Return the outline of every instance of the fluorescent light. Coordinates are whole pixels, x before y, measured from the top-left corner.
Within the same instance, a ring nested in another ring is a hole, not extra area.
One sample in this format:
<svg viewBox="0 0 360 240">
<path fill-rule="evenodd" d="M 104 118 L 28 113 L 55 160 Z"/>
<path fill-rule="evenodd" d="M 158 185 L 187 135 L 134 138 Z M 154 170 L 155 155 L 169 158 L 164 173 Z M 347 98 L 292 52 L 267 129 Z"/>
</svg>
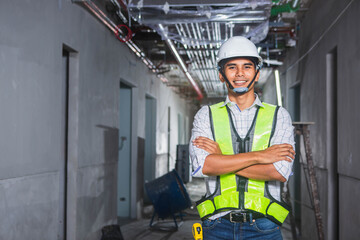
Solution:
<svg viewBox="0 0 360 240">
<path fill-rule="evenodd" d="M 275 75 L 276 92 L 277 96 L 277 102 L 279 106 L 282 106 L 282 98 L 281 93 L 280 82 L 279 71 L 276 69 L 274 73 Z"/>
</svg>

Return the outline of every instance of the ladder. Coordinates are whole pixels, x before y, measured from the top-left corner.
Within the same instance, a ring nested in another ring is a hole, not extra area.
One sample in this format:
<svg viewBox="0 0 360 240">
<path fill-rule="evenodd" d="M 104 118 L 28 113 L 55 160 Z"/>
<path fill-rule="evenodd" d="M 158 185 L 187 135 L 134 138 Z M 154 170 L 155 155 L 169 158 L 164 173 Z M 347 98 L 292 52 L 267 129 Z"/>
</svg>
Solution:
<svg viewBox="0 0 360 240">
<path fill-rule="evenodd" d="M 318 188 L 316 179 L 316 175 L 314 167 L 314 164 L 312 156 L 312 151 L 310 145 L 310 136 L 309 125 L 313 125 L 315 122 L 293 122 L 293 126 L 295 127 L 295 134 L 303 136 L 304 145 L 306 156 L 307 168 L 310 180 L 310 198 L 313 204 L 314 208 L 316 224 L 317 228 L 318 238 L 320 240 L 324 240 L 324 232 L 322 219 L 320 209 L 320 202 Z M 296 231 L 295 222 L 291 213 L 290 217 L 290 221 L 293 235 L 294 239 L 296 239 Z M 303 164 L 304 172 L 306 170 Z"/>
</svg>

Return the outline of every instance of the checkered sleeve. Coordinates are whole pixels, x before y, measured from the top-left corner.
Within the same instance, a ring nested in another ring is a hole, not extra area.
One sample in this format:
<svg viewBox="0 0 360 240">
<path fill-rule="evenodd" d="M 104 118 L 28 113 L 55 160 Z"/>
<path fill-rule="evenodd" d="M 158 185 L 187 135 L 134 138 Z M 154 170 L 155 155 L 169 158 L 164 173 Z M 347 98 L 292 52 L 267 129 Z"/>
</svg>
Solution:
<svg viewBox="0 0 360 240">
<path fill-rule="evenodd" d="M 286 109 L 282 107 L 280 107 L 277 116 L 277 120 L 275 128 L 275 131 L 270 143 L 270 146 L 278 144 L 282 144 L 284 143 L 291 144 L 295 150 L 294 132 L 294 128 L 292 125 L 292 121 L 290 115 Z M 278 172 L 287 180 L 292 173 L 292 170 L 293 162 L 283 161 L 279 161 L 274 163 L 273 164 Z"/>
<path fill-rule="evenodd" d="M 197 137 L 201 136 L 206 137 L 212 140 L 213 140 L 210 124 L 209 115 L 209 111 L 208 106 L 203 106 L 197 113 L 194 118 L 193 124 L 192 133 L 189 145 L 189 152 L 193 167 L 193 171 L 192 175 L 196 177 L 200 177 L 204 176 L 202 173 L 202 169 L 204 164 L 205 158 L 210 154 L 206 151 L 196 147 L 192 144 L 192 140 L 193 140 Z"/>
</svg>

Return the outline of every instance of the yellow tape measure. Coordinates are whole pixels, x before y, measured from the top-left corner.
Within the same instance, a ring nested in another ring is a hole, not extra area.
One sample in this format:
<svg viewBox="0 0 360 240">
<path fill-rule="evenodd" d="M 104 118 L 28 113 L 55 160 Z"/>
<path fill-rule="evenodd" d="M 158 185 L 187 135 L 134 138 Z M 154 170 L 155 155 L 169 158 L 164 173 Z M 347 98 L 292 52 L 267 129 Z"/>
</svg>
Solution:
<svg viewBox="0 0 360 240">
<path fill-rule="evenodd" d="M 203 240 L 202 225 L 199 223 L 194 223 L 192 227 L 192 232 L 195 240 Z"/>
</svg>

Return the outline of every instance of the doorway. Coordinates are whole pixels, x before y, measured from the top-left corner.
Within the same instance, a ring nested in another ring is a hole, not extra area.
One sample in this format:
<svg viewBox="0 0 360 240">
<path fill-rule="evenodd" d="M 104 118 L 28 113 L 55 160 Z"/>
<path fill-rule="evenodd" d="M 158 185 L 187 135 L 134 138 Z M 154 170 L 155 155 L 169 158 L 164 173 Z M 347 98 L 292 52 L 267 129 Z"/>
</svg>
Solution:
<svg viewBox="0 0 360 240">
<path fill-rule="evenodd" d="M 296 225 L 300 231 L 301 221 L 301 172 L 302 166 L 300 162 L 299 155 L 300 157 L 300 151 L 299 144 L 295 144 L 295 149 L 296 155 L 293 164 L 293 176 L 289 180 L 289 187 L 290 195 L 292 199 L 292 207 Z M 289 112 L 291 115 L 293 122 L 300 122 L 300 107 L 301 109 L 300 100 L 300 91 L 301 87 L 300 82 L 296 82 L 289 90 Z M 295 134 L 295 142 L 298 143 L 300 142 L 300 136 Z"/>
<path fill-rule="evenodd" d="M 130 216 L 131 190 L 130 186 L 131 182 L 130 180 L 131 176 L 131 149 L 132 109 L 132 89 L 128 86 L 123 83 L 120 83 L 119 113 L 119 148 L 118 171 L 117 196 L 117 213 L 118 217 L 125 218 L 129 218 Z"/>
<path fill-rule="evenodd" d="M 337 143 L 338 135 L 337 112 L 338 104 L 337 97 L 338 99 L 337 88 L 337 48 L 335 48 L 326 55 L 326 140 L 326 153 L 328 172 L 328 195 L 327 222 L 328 228 L 327 236 L 329 240 L 335 239 L 339 239 L 339 223 L 338 219 L 339 215 L 339 177 L 337 167 L 338 169 L 338 141 Z"/>
<path fill-rule="evenodd" d="M 59 190 L 60 190 L 59 195 L 59 218 L 58 222 L 59 224 L 58 239 L 62 239 L 66 240 L 66 236 L 67 228 L 66 230 L 67 218 L 66 210 L 67 208 L 67 176 L 68 154 L 68 124 L 69 116 L 68 118 L 69 112 L 69 66 L 70 52 L 63 47 L 62 54 L 62 97 L 63 95 L 62 102 L 62 112 L 61 116 L 63 116 L 62 120 L 63 124 L 63 145 L 64 143 L 63 150 L 63 161 L 60 166 L 59 173 L 59 181 L 60 185 Z"/>
<path fill-rule="evenodd" d="M 76 238 L 76 213 L 77 193 L 76 184 L 78 160 L 78 114 L 79 96 L 78 91 L 79 87 L 79 76 L 78 71 L 79 61 L 78 52 L 66 45 L 63 45 L 62 50 L 61 78 L 62 82 L 62 86 L 61 91 L 62 95 L 61 110 L 63 135 L 61 136 L 63 139 L 63 151 L 62 161 L 59 167 L 59 198 L 58 239 L 64 240 Z"/>
<path fill-rule="evenodd" d="M 144 183 L 148 182 L 155 179 L 155 169 L 156 163 L 155 165 L 156 155 L 156 99 L 150 96 L 146 96 L 146 100 L 145 121 L 145 143 L 144 166 Z M 148 203 L 150 202 L 146 194 L 144 194 L 144 203 Z"/>
<path fill-rule="evenodd" d="M 145 131 L 145 146 L 144 169 L 144 180 L 145 182 L 153 180 L 155 177 L 155 163 L 156 151 L 155 153 L 156 147 L 156 101 L 153 97 L 146 96 L 146 108 Z"/>
</svg>

